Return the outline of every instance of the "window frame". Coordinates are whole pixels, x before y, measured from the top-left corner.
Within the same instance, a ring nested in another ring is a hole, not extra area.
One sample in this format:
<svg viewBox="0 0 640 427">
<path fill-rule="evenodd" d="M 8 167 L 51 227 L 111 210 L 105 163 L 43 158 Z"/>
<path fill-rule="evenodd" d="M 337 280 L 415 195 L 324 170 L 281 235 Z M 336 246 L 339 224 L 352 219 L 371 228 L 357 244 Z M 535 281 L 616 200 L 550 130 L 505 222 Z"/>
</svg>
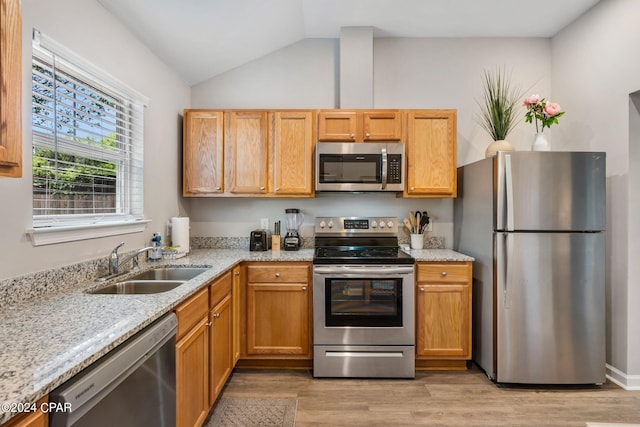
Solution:
<svg viewBox="0 0 640 427">
<path fill-rule="evenodd" d="M 33 81 L 34 59 L 46 60 L 49 55 L 64 62 L 64 74 L 70 74 L 81 82 L 88 82 L 87 87 L 94 87 L 119 99 L 123 99 L 127 110 L 124 114 L 129 114 L 131 118 L 127 120 L 126 137 L 132 144 L 118 156 L 124 159 L 116 175 L 116 208 L 124 210 L 119 213 L 70 214 L 62 215 L 35 215 L 32 204 L 32 227 L 26 231 L 35 246 L 56 243 L 139 232 L 144 231 L 148 222 L 144 217 L 144 166 L 143 162 L 144 126 L 144 109 L 148 104 L 147 98 L 50 38 L 35 29 L 33 33 L 31 74 Z M 39 147 L 44 148 L 47 144 L 41 134 L 40 143 L 35 143 L 34 132 L 32 128 L 31 148 Z M 74 145 L 83 148 L 81 143 L 74 142 L 66 145 L 73 153 Z M 84 152 L 78 155 L 97 160 L 99 156 L 90 157 L 91 149 L 88 154 Z M 30 98 L 30 105 L 33 106 L 33 89 Z M 32 200 L 35 193 L 32 178 Z M 74 154 L 62 149 L 61 153 Z M 131 170 L 136 169 L 133 176 Z"/>
</svg>

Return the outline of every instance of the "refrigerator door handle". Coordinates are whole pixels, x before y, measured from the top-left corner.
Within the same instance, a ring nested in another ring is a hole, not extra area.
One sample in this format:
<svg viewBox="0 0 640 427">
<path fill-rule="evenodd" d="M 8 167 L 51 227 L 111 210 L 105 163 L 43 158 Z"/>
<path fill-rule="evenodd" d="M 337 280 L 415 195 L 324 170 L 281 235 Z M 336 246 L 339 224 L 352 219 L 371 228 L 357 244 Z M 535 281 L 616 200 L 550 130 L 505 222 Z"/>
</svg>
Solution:
<svg viewBox="0 0 640 427">
<path fill-rule="evenodd" d="M 505 168 L 505 188 L 506 196 L 505 194 L 506 202 L 506 230 L 513 231 L 514 229 L 514 218 L 513 195 L 513 185 L 512 168 L 511 155 L 507 154 L 504 156 Z"/>
<path fill-rule="evenodd" d="M 513 247 L 513 241 L 514 237 L 512 233 L 504 233 L 505 246 L 504 253 L 504 260 L 505 258 L 504 267 L 503 294 L 504 302 L 504 308 L 509 309 L 511 305 L 511 301 L 509 293 L 510 272 L 512 271 Z"/>
</svg>

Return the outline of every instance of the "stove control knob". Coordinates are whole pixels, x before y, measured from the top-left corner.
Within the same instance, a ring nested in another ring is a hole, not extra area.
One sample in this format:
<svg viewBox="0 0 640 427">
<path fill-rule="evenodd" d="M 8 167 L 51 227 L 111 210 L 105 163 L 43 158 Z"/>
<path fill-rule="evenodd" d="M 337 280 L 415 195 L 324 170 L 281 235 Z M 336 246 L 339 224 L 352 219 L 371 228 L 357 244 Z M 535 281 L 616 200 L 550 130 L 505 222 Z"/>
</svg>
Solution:
<svg viewBox="0 0 640 427">
<path fill-rule="evenodd" d="M 378 226 L 377 221 L 374 220 L 373 222 L 372 220 L 371 227 L 375 229 Z"/>
<path fill-rule="evenodd" d="M 385 222 L 382 220 L 379 225 L 381 229 L 384 229 L 385 227 Z"/>
<path fill-rule="evenodd" d="M 333 228 L 334 224 L 333 221 L 329 221 L 328 226 L 330 229 Z"/>
<path fill-rule="evenodd" d="M 388 221 L 387 223 L 387 227 L 390 228 L 394 227 L 393 226 L 393 222 L 392 221 Z"/>
<path fill-rule="evenodd" d="M 324 221 L 321 221 L 319 225 L 320 228 L 323 229 L 325 228 L 326 224 Z"/>
</svg>

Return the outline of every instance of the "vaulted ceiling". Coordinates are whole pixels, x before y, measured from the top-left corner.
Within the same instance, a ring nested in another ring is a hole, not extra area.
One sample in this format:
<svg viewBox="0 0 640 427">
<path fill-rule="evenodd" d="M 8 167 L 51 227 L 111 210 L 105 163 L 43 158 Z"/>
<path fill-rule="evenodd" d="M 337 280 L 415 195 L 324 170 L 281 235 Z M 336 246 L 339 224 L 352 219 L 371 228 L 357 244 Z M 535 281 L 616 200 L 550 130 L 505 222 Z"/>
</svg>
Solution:
<svg viewBox="0 0 640 427">
<path fill-rule="evenodd" d="M 365 26 L 374 28 L 374 37 L 551 37 L 598 2 L 597 0 L 316 0 L 97 0 L 127 27 L 160 58 L 183 77 L 190 84 L 195 84 L 306 38 L 338 38 L 342 27 Z"/>
</svg>

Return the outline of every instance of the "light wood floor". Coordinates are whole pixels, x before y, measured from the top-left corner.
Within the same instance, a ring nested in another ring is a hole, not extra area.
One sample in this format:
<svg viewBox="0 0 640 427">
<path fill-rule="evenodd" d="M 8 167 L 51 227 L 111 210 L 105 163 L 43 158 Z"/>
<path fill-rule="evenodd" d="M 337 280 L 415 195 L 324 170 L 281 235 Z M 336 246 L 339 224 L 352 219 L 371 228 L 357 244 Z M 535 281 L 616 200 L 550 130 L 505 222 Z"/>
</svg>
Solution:
<svg viewBox="0 0 640 427">
<path fill-rule="evenodd" d="M 236 369 L 224 390 L 223 396 L 232 397 L 292 398 L 298 400 L 296 427 L 315 426 L 413 426 L 417 425 L 440 426 L 584 426 L 589 422 L 612 423 L 640 423 L 640 391 L 626 391 L 611 382 L 599 387 L 525 387 L 511 388 L 499 387 L 489 381 L 483 373 L 476 369 L 465 371 L 419 371 L 414 380 L 332 379 L 314 379 L 309 371 L 261 370 Z"/>
</svg>

